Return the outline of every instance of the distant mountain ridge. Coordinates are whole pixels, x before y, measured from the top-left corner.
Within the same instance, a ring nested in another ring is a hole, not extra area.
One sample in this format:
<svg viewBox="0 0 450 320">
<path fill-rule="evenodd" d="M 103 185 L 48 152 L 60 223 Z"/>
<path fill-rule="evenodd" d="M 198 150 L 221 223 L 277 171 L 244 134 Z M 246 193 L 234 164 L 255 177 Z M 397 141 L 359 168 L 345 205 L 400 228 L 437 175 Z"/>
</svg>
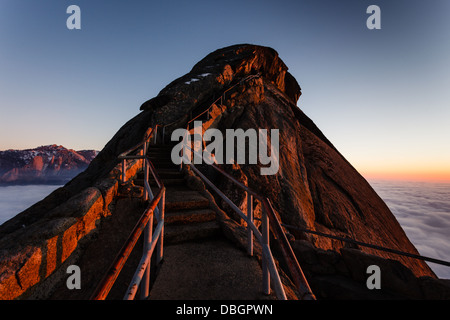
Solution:
<svg viewBox="0 0 450 320">
<path fill-rule="evenodd" d="M 83 150 L 77 151 L 53 144 L 55 145 L 51 145 L 41 146 L 33 149 L 17 150 L 10 149 L 5 151 L 0 151 L 0 184 L 4 185 L 15 184 L 61 184 L 69 181 L 78 174 L 86 169 L 90 163 L 97 155 L 99 151 L 93 150 Z"/>
</svg>

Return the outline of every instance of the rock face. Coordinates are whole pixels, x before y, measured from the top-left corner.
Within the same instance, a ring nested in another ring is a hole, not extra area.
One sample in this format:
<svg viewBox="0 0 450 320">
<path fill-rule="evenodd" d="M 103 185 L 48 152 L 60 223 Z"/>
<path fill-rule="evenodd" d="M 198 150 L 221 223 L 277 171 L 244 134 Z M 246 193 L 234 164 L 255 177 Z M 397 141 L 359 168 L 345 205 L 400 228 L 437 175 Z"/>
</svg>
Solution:
<svg viewBox="0 0 450 320">
<path fill-rule="evenodd" d="M 260 165 L 222 165 L 225 170 L 271 200 L 282 222 L 296 227 L 305 228 L 416 254 L 418 253 L 387 206 L 366 181 L 338 151 L 316 126 L 295 104 L 302 93 L 300 87 L 274 49 L 251 45 L 237 45 L 215 51 L 196 64 L 190 73 L 174 81 L 160 92 L 159 96 L 164 97 L 165 105 L 149 103 L 143 105 L 141 109 L 153 111 L 153 123 L 167 124 L 176 121 L 172 128 L 184 126 L 189 115 L 199 113 L 231 86 L 250 74 L 261 75 L 227 92 L 222 104 L 214 105 L 211 110 L 211 119 L 204 123 L 203 129 L 218 128 L 223 132 L 227 129 L 279 129 L 279 172 L 274 175 L 260 176 Z M 424 262 L 363 247 L 364 252 L 399 260 L 411 269 L 416 276 L 435 276 Z M 343 242 L 298 231 L 290 231 L 296 238 L 306 239 L 319 248 L 337 250 L 345 246 Z M 246 207 L 244 192 L 237 191 L 233 184 L 218 177 L 216 182 L 234 202 Z"/>
<path fill-rule="evenodd" d="M 88 150 L 76 151 L 55 145 L 43 146 L 34 149 L 20 150 L 12 150 L 0 151 L 0 184 L 31 184 L 54 183 L 65 183 L 87 168 L 90 162 L 94 159 L 98 152 L 94 150 Z"/>
<path fill-rule="evenodd" d="M 83 172 L 40 202 L 23 212 L 0 227 L 0 260 L 6 261 L 0 272 L 0 297 L 18 297 L 7 288 L 19 288 L 26 298 L 29 289 L 25 284 L 28 275 L 37 272 L 42 279 L 64 263 L 60 257 L 65 257 L 79 247 L 78 242 L 86 239 L 108 213 L 108 206 L 117 193 L 120 174 L 119 154 L 141 142 L 148 128 L 159 124 L 158 141 L 170 141 L 172 132 L 178 128 L 186 128 L 187 122 L 210 106 L 209 115 L 203 122 L 203 129 L 216 128 L 223 132 L 227 129 L 279 129 L 279 170 L 275 175 L 260 175 L 261 164 L 254 165 L 238 164 L 220 166 L 227 172 L 259 193 L 269 198 L 281 222 L 291 226 L 289 238 L 314 292 L 320 298 L 361 298 L 361 292 L 367 293 L 365 268 L 368 263 L 379 264 L 392 284 L 387 288 L 395 293 L 381 297 L 436 298 L 450 297 L 449 282 L 440 282 L 425 262 L 363 247 L 351 246 L 342 241 L 334 240 L 302 231 L 297 228 L 309 229 L 416 254 L 418 253 L 389 209 L 367 182 L 336 149 L 311 120 L 296 105 L 302 90 L 274 49 L 244 44 L 220 49 L 208 55 L 193 67 L 189 73 L 173 81 L 155 97 L 142 104 L 140 113 L 123 126 Z M 246 209 L 245 194 L 224 178 L 205 167 L 199 166 L 244 213 Z M 224 211 L 229 237 L 242 235 L 241 221 L 218 197 L 216 201 Z M 53 251 L 45 251 L 56 241 L 58 245 L 56 251 L 57 263 L 45 262 L 50 271 L 45 271 L 38 261 L 53 257 Z M 34 157 L 30 167 L 37 169 L 45 167 L 44 158 Z M 259 203 L 254 202 L 254 217 L 260 217 L 261 211 Z M 133 164 L 135 175 L 140 164 Z M 276 241 L 273 248 L 276 253 Z"/>
</svg>

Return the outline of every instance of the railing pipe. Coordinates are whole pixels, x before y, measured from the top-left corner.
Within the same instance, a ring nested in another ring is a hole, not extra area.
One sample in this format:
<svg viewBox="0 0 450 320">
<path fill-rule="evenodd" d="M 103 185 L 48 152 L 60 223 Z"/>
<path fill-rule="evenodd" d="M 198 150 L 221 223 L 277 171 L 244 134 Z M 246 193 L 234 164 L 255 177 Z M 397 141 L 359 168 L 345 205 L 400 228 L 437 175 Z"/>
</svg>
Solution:
<svg viewBox="0 0 450 320">
<path fill-rule="evenodd" d="M 250 194 L 261 202 L 263 209 L 262 227 L 263 229 L 262 234 L 259 234 L 263 239 L 259 238 L 258 240 L 268 244 L 268 237 L 264 239 L 264 235 L 271 231 L 268 223 L 272 222 L 277 239 L 280 239 L 282 252 L 290 271 L 294 281 L 303 298 L 308 299 L 315 299 L 315 297 L 311 290 L 300 266 L 281 226 L 268 199 L 261 196 L 220 168 L 213 162 L 211 166 L 237 185 L 247 192 L 247 198 Z M 216 192 L 224 199 L 227 204 L 245 220 L 250 228 L 256 228 L 253 223 L 248 223 L 248 219 L 232 201 L 227 198 L 221 191 L 192 165 L 191 166 L 194 171 Z M 264 257 L 263 258 L 263 286 L 266 293 L 270 293 L 270 279 L 267 274 L 268 267 Z M 198 152 L 190 148 L 192 152 L 196 153 Z M 254 234 L 258 239 L 258 233 Z"/>
<path fill-rule="evenodd" d="M 144 173 L 144 196 L 143 194 L 144 201 L 147 201 L 149 198 L 149 190 L 151 193 L 151 189 L 149 185 L 148 186 L 149 173 L 149 169 L 147 157 L 143 159 Z M 145 152 L 144 155 L 146 154 Z"/>
<path fill-rule="evenodd" d="M 165 188 L 159 189 L 159 191 L 137 223 L 134 228 L 129 237 L 122 248 L 112 264 L 104 278 L 98 287 L 95 291 L 92 297 L 93 300 L 104 300 L 108 294 L 124 265 L 135 245 L 142 232 L 153 213 L 165 190 Z"/>
<path fill-rule="evenodd" d="M 163 192 L 161 199 L 159 203 L 159 216 L 158 220 L 161 225 L 161 230 L 159 238 L 158 237 L 157 250 L 156 263 L 158 264 L 162 261 L 163 257 L 164 239 L 164 225 L 165 205 L 165 192 Z"/>
<path fill-rule="evenodd" d="M 144 235 L 143 252 L 143 256 L 147 256 L 146 261 L 146 265 L 144 274 L 141 283 L 140 297 L 142 300 L 147 298 L 149 294 L 150 280 L 150 266 L 151 268 L 150 260 L 151 256 L 150 251 L 152 244 L 153 221 L 153 214 L 149 220 L 145 229 Z"/>
<path fill-rule="evenodd" d="M 301 268 L 295 255 L 277 217 L 274 212 L 275 212 L 269 200 L 267 198 L 262 202 L 263 210 L 268 213 L 268 218 L 272 223 L 274 233 L 277 238 L 281 244 L 281 249 L 291 275 L 296 286 L 303 299 L 308 300 L 314 300 L 316 299 Z"/>
<path fill-rule="evenodd" d="M 272 281 L 276 295 L 278 300 L 287 300 L 287 298 L 280 277 L 273 259 L 268 258 L 264 260 L 264 256 L 267 257 L 271 257 L 272 255 L 270 248 L 268 245 L 262 245 L 263 261 L 266 260 L 266 269 L 268 270 L 269 276 L 269 278 L 271 274 L 273 278 L 274 276 L 274 281 Z M 270 285 L 270 283 L 267 284 Z M 269 289 L 270 291 L 270 286 Z"/>
<path fill-rule="evenodd" d="M 262 243 L 262 237 L 261 233 L 258 229 L 252 222 L 250 224 L 246 215 L 222 192 L 194 166 L 192 164 L 191 167 L 212 189 L 231 207 L 243 220 L 247 222 L 248 226 L 248 227 L 252 229 L 253 233 L 260 243 L 261 241 Z"/>
<path fill-rule="evenodd" d="M 220 105 L 223 105 L 223 100 L 224 102 L 226 93 L 234 88 L 239 85 L 242 85 L 242 83 L 249 80 L 260 76 L 259 74 L 255 75 L 252 75 L 248 76 L 232 86 L 223 92 L 224 93 L 212 103 L 211 104 L 208 108 L 193 118 L 192 115 L 192 110 L 190 113 L 190 119 L 192 119 L 188 121 L 188 126 L 193 121 L 194 121 L 202 115 L 210 110 L 216 103 L 220 101 Z M 174 123 L 173 121 L 171 124 Z"/>
<path fill-rule="evenodd" d="M 126 159 L 122 159 L 122 183 L 125 183 L 126 181 Z"/>
<path fill-rule="evenodd" d="M 159 189 L 160 188 L 163 186 L 163 185 L 161 180 L 153 164 L 149 159 L 150 158 L 146 157 L 146 160 L 148 164 L 148 166 L 156 183 Z"/>
<path fill-rule="evenodd" d="M 274 277 L 274 281 L 273 281 L 277 297 L 281 300 L 285 300 L 286 296 L 277 270 L 269 246 L 269 231 L 270 231 L 268 215 L 263 210 L 262 225 L 262 233 L 257 229 L 252 220 L 247 217 L 234 203 L 198 170 L 195 166 L 191 165 L 191 168 L 229 205 L 236 212 L 247 222 L 248 230 L 252 230 L 254 232 L 255 236 L 261 244 L 263 248 L 267 248 L 263 251 L 262 258 L 263 284 L 263 292 L 268 295 L 270 294 L 270 283 L 271 275 Z"/>
<path fill-rule="evenodd" d="M 285 228 L 296 230 L 321 236 L 354 244 L 379 250 L 416 259 L 422 260 L 438 264 L 444 265 L 450 267 L 450 262 L 429 257 L 423 256 L 385 247 L 367 243 L 355 240 L 350 238 L 333 235 L 317 231 L 286 224 L 282 224 Z"/>
<path fill-rule="evenodd" d="M 105 299 L 112 287 L 141 234 L 144 230 L 144 241 L 142 258 L 128 289 L 124 299 L 133 299 L 139 285 L 141 288 L 141 298 L 144 299 L 149 296 L 150 272 L 151 265 L 150 263 L 152 254 L 156 246 L 158 252 L 157 263 L 161 262 L 163 255 L 164 210 L 165 202 L 165 188 L 152 163 L 147 156 L 147 152 L 152 135 L 154 143 L 157 143 L 157 132 L 158 125 L 153 128 L 149 128 L 144 135 L 144 140 L 137 145 L 120 154 L 119 158 L 122 162 L 122 182 L 126 183 L 126 161 L 133 159 L 141 159 L 144 173 L 144 193 L 143 197 L 145 201 L 151 200 L 149 204 L 136 225 L 105 276 L 99 284 L 91 298 L 96 300 Z M 159 189 L 156 196 L 154 198 L 149 182 L 149 172 L 150 170 L 157 184 Z M 153 218 L 154 214 L 158 222 L 155 232 L 153 234 Z M 139 155 L 129 155 L 129 153 L 139 149 Z"/>
<path fill-rule="evenodd" d="M 253 196 L 247 192 L 246 191 L 247 203 L 247 224 L 253 224 Z M 248 239 L 248 243 L 247 245 L 248 249 L 247 249 L 250 256 L 253 256 L 253 232 L 252 230 L 249 226 L 247 229 L 248 235 L 247 233 Z"/>
<path fill-rule="evenodd" d="M 157 225 L 154 231 L 152 238 L 151 245 L 148 251 L 143 255 L 141 259 L 138 267 L 124 297 L 124 300 L 130 300 L 134 299 L 138 287 L 143 278 L 146 271 L 150 266 L 150 259 L 152 255 L 157 244 L 159 238 L 161 237 L 164 226 L 164 222 L 160 221 Z"/>
<path fill-rule="evenodd" d="M 268 254 L 263 254 L 262 259 L 263 284 L 263 292 L 267 295 L 271 294 L 270 293 L 270 281 L 269 262 L 269 258 Z M 262 242 L 261 246 L 269 248 L 269 221 L 266 210 L 263 210 L 262 215 Z"/>
</svg>

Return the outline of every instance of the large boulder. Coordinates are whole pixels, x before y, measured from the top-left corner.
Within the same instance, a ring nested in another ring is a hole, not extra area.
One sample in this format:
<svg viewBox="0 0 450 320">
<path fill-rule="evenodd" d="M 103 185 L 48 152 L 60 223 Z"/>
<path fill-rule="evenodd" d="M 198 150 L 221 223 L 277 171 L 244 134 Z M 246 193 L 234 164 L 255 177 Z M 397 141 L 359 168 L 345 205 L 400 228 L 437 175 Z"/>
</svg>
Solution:
<svg viewBox="0 0 450 320">
<path fill-rule="evenodd" d="M 170 102 L 159 108 L 153 108 L 152 123 L 171 124 L 171 128 L 183 127 L 192 114 L 197 114 L 204 110 L 218 97 L 225 96 L 221 103 L 216 103 L 211 110 L 210 119 L 203 124 L 203 129 L 218 128 L 224 133 L 226 129 L 279 129 L 279 171 L 273 175 L 261 175 L 261 165 L 249 165 L 243 164 L 223 165 L 223 169 L 244 183 L 270 199 L 282 222 L 296 227 L 319 231 L 412 253 L 418 254 L 393 214 L 369 184 L 333 145 L 309 117 L 298 108 L 296 103 L 301 94 L 301 88 L 275 50 L 266 47 L 244 44 L 222 48 L 208 55 L 193 67 L 189 73 L 174 81 L 161 91 L 159 95 L 171 97 Z M 402 262 L 417 276 L 435 276 L 427 264 L 422 261 L 368 248 L 361 248 L 365 252 Z M 320 248 L 338 250 L 344 246 L 342 242 L 302 232 L 291 231 L 298 239 L 306 239 Z M 216 182 L 235 203 L 246 209 L 245 193 L 228 180 L 217 177 Z M 241 81 L 251 75 L 259 75 L 249 81 Z M 259 208 L 255 203 L 257 216 Z"/>
</svg>

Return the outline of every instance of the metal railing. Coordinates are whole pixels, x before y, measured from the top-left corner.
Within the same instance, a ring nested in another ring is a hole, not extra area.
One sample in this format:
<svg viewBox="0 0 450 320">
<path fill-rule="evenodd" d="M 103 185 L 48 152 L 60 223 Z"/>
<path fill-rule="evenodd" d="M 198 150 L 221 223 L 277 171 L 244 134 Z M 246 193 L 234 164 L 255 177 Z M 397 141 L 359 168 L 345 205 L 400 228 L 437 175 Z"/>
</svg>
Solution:
<svg viewBox="0 0 450 320">
<path fill-rule="evenodd" d="M 138 266 L 124 297 L 125 300 L 133 300 L 140 286 L 140 298 L 145 299 L 149 297 L 151 260 L 155 247 L 157 250 L 156 263 L 159 264 L 163 257 L 164 220 L 165 198 L 165 188 L 152 163 L 146 155 L 149 144 L 152 138 L 156 143 L 157 131 L 157 125 L 153 128 L 149 128 L 145 134 L 142 142 L 118 156 L 122 161 L 122 183 L 126 183 L 127 160 L 143 159 L 144 181 L 144 200 L 150 202 L 137 223 L 106 274 L 96 289 L 91 298 L 93 300 L 104 300 L 110 291 L 143 231 L 144 237 L 143 253 Z M 159 189 L 154 196 L 149 183 L 149 169 Z M 157 225 L 153 231 L 153 218 L 156 217 Z M 131 155 L 134 151 L 138 154 Z"/>
<path fill-rule="evenodd" d="M 247 213 L 245 214 L 216 186 L 199 170 L 195 167 L 190 158 L 183 151 L 183 158 L 192 170 L 210 187 L 247 223 L 247 250 L 249 255 L 253 255 L 253 234 L 260 244 L 262 249 L 263 292 L 268 295 L 270 294 L 270 284 L 271 280 L 278 300 L 287 300 L 283 285 L 272 254 L 269 241 L 270 238 L 269 233 L 272 228 L 275 238 L 279 240 L 281 250 L 284 257 L 293 281 L 302 299 L 307 300 L 315 300 L 315 296 L 312 291 L 283 230 L 269 199 L 260 195 L 250 188 L 239 181 L 219 167 L 215 161 L 214 157 L 210 157 L 208 164 L 236 185 L 245 191 L 247 202 Z M 262 209 L 261 228 L 261 232 L 254 223 L 253 210 L 253 199 L 260 201 Z M 199 153 L 188 146 L 184 146 L 193 153 Z"/>
<path fill-rule="evenodd" d="M 188 121 L 186 126 L 188 131 L 191 123 L 196 120 L 203 115 L 207 114 L 208 121 L 210 117 L 210 112 L 213 107 L 219 103 L 219 105 L 223 105 L 224 101 L 225 101 L 227 92 L 244 83 L 256 78 L 258 78 L 262 75 L 258 74 L 250 75 L 240 80 L 236 83 L 227 89 L 221 94 L 219 98 L 215 99 L 206 109 L 199 114 L 194 117 L 192 117 L 192 110 L 191 113 L 191 119 Z M 162 128 L 162 141 L 164 145 L 166 127 L 168 127 L 177 123 L 181 120 L 179 119 L 176 120 L 168 124 L 161 126 Z"/>
<path fill-rule="evenodd" d="M 376 245 L 360 241 L 355 240 L 347 237 L 343 237 L 325 233 L 317 231 L 286 224 L 282 224 L 285 228 L 295 230 L 320 236 L 345 242 L 354 244 L 360 246 L 371 248 L 377 250 L 388 252 L 394 254 L 403 256 L 415 259 L 426 261 L 450 267 L 450 261 L 446 261 L 439 259 L 434 258 L 420 255 L 407 252 L 378 245 Z"/>
<path fill-rule="evenodd" d="M 153 128 L 149 128 L 145 134 L 142 142 L 118 156 L 122 163 L 122 183 L 126 183 L 126 176 L 127 160 L 142 159 L 144 174 L 144 199 L 149 200 L 149 204 L 111 266 L 94 293 L 91 299 L 101 300 L 106 298 L 113 285 L 140 236 L 144 230 L 144 247 L 141 259 L 125 295 L 123 299 L 134 299 L 139 286 L 141 287 L 141 299 L 148 298 L 150 279 L 150 262 L 154 249 L 157 248 L 157 264 L 162 260 L 163 252 L 165 188 L 152 163 L 146 156 L 151 138 L 156 145 L 157 141 L 158 126 L 162 128 L 162 143 L 164 143 L 165 133 L 165 128 L 171 124 L 161 126 L 157 125 Z M 253 256 L 253 236 L 260 242 L 262 252 L 263 290 L 265 294 L 269 295 L 271 291 L 270 283 L 273 285 L 277 298 L 281 300 L 287 300 L 286 294 L 270 247 L 270 229 L 279 241 L 280 247 L 291 275 L 292 279 L 303 299 L 311 300 L 315 298 L 271 204 L 269 199 L 260 195 L 224 171 L 215 163 L 209 164 L 216 170 L 246 192 L 247 202 L 247 213 L 245 214 L 218 188 L 193 165 L 189 159 L 188 163 L 191 169 L 217 193 L 247 224 L 247 249 L 249 254 Z M 227 92 L 239 85 L 249 80 L 260 76 L 260 74 L 248 76 L 229 88 L 205 110 L 187 122 L 187 133 L 191 123 L 206 113 L 209 115 L 211 108 L 217 103 L 223 104 Z M 255 224 L 253 214 L 253 199 L 260 201 L 262 209 L 261 232 Z M 148 181 L 149 175 L 150 169 L 159 189 L 154 197 Z M 153 233 L 153 218 L 154 212 L 158 223 Z M 206 146 L 202 137 L 202 147 Z M 135 150 L 138 154 L 130 155 Z M 183 159 L 187 156 L 183 153 Z"/>
<path fill-rule="evenodd" d="M 285 292 L 270 249 L 269 238 L 270 228 L 279 242 L 283 256 L 288 267 L 293 281 L 302 298 L 306 300 L 314 300 L 315 298 L 287 238 L 271 204 L 269 199 L 260 195 L 234 178 L 219 167 L 214 157 L 210 157 L 208 164 L 246 192 L 247 202 L 247 213 L 245 214 L 220 190 L 193 165 L 191 159 L 187 158 L 183 147 L 181 150 L 181 158 L 186 159 L 191 169 L 221 197 L 247 224 L 248 241 L 247 250 L 250 255 L 253 255 L 253 234 L 260 243 L 262 248 L 263 289 L 265 294 L 270 294 L 270 280 L 271 278 L 278 299 L 285 300 L 286 298 Z M 254 78 L 260 77 L 260 74 L 247 76 L 229 88 L 205 110 L 187 122 L 186 129 L 183 141 L 187 141 L 186 136 L 190 134 L 190 124 L 208 112 L 208 121 L 211 108 L 217 103 L 223 104 L 226 97 L 226 93 L 237 86 Z M 261 231 L 259 231 L 253 221 L 253 199 L 259 200 L 263 209 L 262 212 Z M 204 155 L 192 149 L 190 145 L 186 147 L 201 157 Z M 205 148 L 205 142 L 202 135 L 202 140 L 200 148 Z M 181 161 L 180 170 L 182 169 L 183 161 Z"/>
<path fill-rule="evenodd" d="M 224 105 L 223 104 L 226 99 L 226 93 L 233 89 L 239 85 L 241 85 L 246 82 L 252 79 L 254 79 L 260 77 L 260 73 L 254 75 L 250 75 L 242 79 L 238 82 L 224 91 L 219 98 L 218 98 L 211 103 L 210 106 L 203 111 L 199 114 L 189 120 L 187 124 L 187 129 L 189 132 L 189 128 L 191 124 L 192 123 L 206 113 L 207 115 L 208 120 L 210 116 L 209 114 L 213 106 L 217 104 L 218 102 L 220 105 Z"/>
</svg>

